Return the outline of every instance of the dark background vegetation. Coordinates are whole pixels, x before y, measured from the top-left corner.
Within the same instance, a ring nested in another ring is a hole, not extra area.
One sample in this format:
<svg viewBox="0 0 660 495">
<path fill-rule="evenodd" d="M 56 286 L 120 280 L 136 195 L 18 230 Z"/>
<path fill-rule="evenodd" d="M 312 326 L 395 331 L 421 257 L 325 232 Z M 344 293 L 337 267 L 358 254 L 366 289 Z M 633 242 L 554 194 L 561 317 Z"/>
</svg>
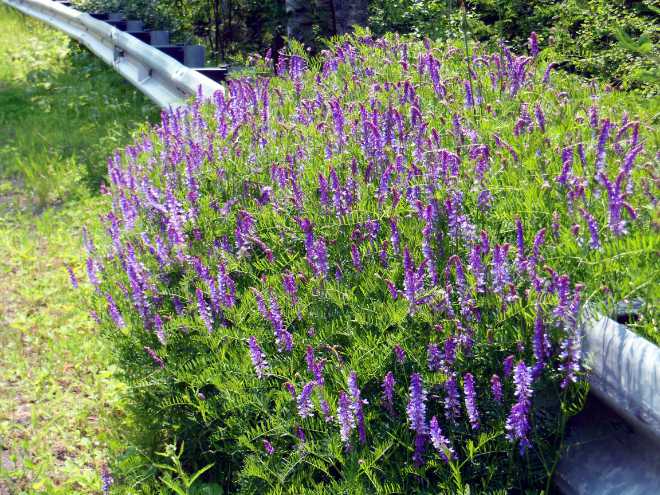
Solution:
<svg viewBox="0 0 660 495">
<path fill-rule="evenodd" d="M 303 0 L 80 0 L 78 4 L 89 10 L 107 10 L 122 11 L 129 16 L 144 19 L 150 26 L 171 29 L 179 41 L 203 43 L 209 48 L 211 61 L 226 60 L 241 64 L 249 54 L 256 52 L 263 54 L 270 48 L 279 49 L 287 33 L 305 42 L 313 52 L 323 48 L 323 39 L 346 31 L 347 23 L 355 22 L 367 25 L 376 36 L 391 31 L 442 40 L 462 35 L 462 0 Z M 658 39 L 659 2 L 655 0 L 467 0 L 465 4 L 468 29 L 471 37 L 485 43 L 495 43 L 502 38 L 518 49 L 524 46 L 530 33 L 536 31 L 543 47 L 548 48 L 548 55 L 564 69 L 611 83 L 624 89 L 643 89 L 648 92 L 656 85 L 658 57 L 653 45 Z M 626 33 L 636 40 L 649 41 L 642 48 L 620 43 L 621 33 Z"/>
</svg>

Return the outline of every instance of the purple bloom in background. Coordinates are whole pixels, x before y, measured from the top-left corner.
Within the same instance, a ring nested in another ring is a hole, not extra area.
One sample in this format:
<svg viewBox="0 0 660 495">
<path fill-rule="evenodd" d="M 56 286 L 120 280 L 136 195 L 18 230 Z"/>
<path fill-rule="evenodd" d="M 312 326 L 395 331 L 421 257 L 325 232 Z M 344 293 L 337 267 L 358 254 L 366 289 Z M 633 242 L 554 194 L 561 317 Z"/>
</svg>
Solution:
<svg viewBox="0 0 660 495">
<path fill-rule="evenodd" d="M 109 494 L 111 488 L 114 483 L 114 480 L 111 473 L 106 464 L 102 464 L 100 469 L 100 473 L 102 484 L 102 490 L 104 495 Z"/>
<path fill-rule="evenodd" d="M 285 291 L 290 297 L 293 305 L 296 305 L 298 301 L 297 296 L 297 289 L 295 277 L 292 273 L 288 272 L 283 275 L 283 286 Z"/>
<path fill-rule="evenodd" d="M 550 82 L 550 78 L 551 70 L 555 68 L 557 64 L 554 62 L 550 63 L 549 63 L 545 71 L 543 76 L 542 83 L 544 85 L 548 84 Z"/>
<path fill-rule="evenodd" d="M 536 361 L 531 375 L 535 378 L 539 377 L 545 365 L 547 357 L 550 357 L 550 344 L 548 341 L 548 337 L 545 331 L 543 319 L 543 315 L 541 307 L 537 303 L 534 327 L 534 333 L 532 342 L 534 355 Z"/>
<path fill-rule="evenodd" d="M 500 245 L 495 245 L 494 249 L 492 265 L 493 291 L 498 294 L 502 294 L 505 288 L 510 282 L 510 278 L 507 265 L 507 256 L 509 248 L 509 244 L 504 244 Z"/>
<path fill-rule="evenodd" d="M 418 373 L 413 373 L 411 376 L 409 401 L 406 410 L 407 416 L 410 423 L 410 428 L 419 434 L 423 435 L 427 433 L 426 414 L 426 392 L 423 387 L 423 383 L 421 375 Z"/>
<path fill-rule="evenodd" d="M 430 371 L 439 371 L 442 369 L 443 361 L 443 357 L 438 345 L 432 343 L 427 346 L 427 358 L 428 366 Z"/>
<path fill-rule="evenodd" d="M 263 439 L 263 444 L 264 450 L 268 456 L 275 454 L 274 453 L 274 449 L 272 445 L 267 439 Z"/>
<path fill-rule="evenodd" d="M 450 420 L 454 420 L 460 416 L 460 408 L 459 395 L 455 375 L 452 374 L 447 380 L 444 385 L 446 396 L 444 400 L 445 416 Z"/>
<path fill-rule="evenodd" d="M 534 111 L 538 126 L 542 133 L 545 133 L 545 116 L 543 111 L 539 103 L 536 103 Z"/>
<path fill-rule="evenodd" d="M 365 400 L 361 399 L 361 394 L 357 380 L 357 375 L 354 371 L 349 374 L 348 381 L 349 390 L 351 395 L 352 403 L 352 408 L 356 418 L 359 440 L 362 444 L 366 443 L 366 434 L 363 407 Z"/>
<path fill-rule="evenodd" d="M 395 219 L 390 219 L 391 235 L 390 239 L 394 252 L 397 256 L 401 251 L 400 244 L 400 237 L 396 221 Z"/>
<path fill-rule="evenodd" d="M 337 415 L 337 419 L 340 426 L 340 436 L 347 449 L 350 447 L 350 436 L 355 427 L 355 418 L 350 397 L 343 391 L 339 391 L 339 395 Z"/>
<path fill-rule="evenodd" d="M 96 267 L 96 263 L 91 256 L 87 258 L 86 263 L 87 272 L 90 283 L 96 288 L 98 289 L 100 283 L 97 276 Z"/>
<path fill-rule="evenodd" d="M 196 288 L 196 293 L 198 309 L 199 315 L 207 329 L 209 333 L 213 333 L 213 322 L 211 312 L 207 304 L 202 291 L 198 288 Z"/>
<path fill-rule="evenodd" d="M 326 423 L 331 422 L 333 418 L 330 412 L 330 406 L 327 401 L 323 398 L 321 397 L 319 400 L 319 406 L 322 414 Z"/>
<path fill-rule="evenodd" d="M 506 377 L 510 376 L 513 370 L 513 365 L 514 357 L 513 355 L 509 355 L 504 359 L 503 364 L 503 375 Z"/>
<path fill-rule="evenodd" d="M 466 80 L 463 82 L 466 94 L 465 97 L 465 106 L 466 108 L 470 108 L 474 107 L 475 103 L 475 101 L 473 95 L 472 85 L 471 80 Z"/>
<path fill-rule="evenodd" d="M 595 175 L 597 179 L 603 171 L 604 169 L 606 150 L 606 145 L 612 125 L 608 119 L 604 119 L 599 138 L 596 152 L 595 171 Z"/>
<path fill-rule="evenodd" d="M 471 426 L 473 430 L 479 429 L 480 425 L 479 418 L 479 413 L 476 404 L 476 394 L 474 386 L 474 376 L 470 373 L 466 373 L 464 376 L 464 389 L 466 409 Z"/>
<path fill-rule="evenodd" d="M 78 281 L 72 268 L 70 265 L 66 264 L 65 267 L 69 275 L 70 281 L 71 284 L 74 289 L 78 289 L 79 286 Z"/>
<path fill-rule="evenodd" d="M 147 346 L 143 348 L 146 353 L 147 353 L 154 363 L 155 364 L 161 368 L 165 368 L 165 364 L 161 357 L 157 355 L 157 353 L 151 348 Z"/>
<path fill-rule="evenodd" d="M 362 265 L 361 256 L 359 251 L 356 245 L 352 243 L 351 248 L 351 257 L 353 265 L 356 270 L 356 271 L 361 272 L 363 268 Z"/>
<path fill-rule="evenodd" d="M 393 397 L 395 381 L 394 374 L 390 371 L 388 371 L 385 376 L 382 385 L 382 394 L 383 402 L 386 408 L 390 414 L 394 414 L 393 405 Z"/>
<path fill-rule="evenodd" d="M 530 55 L 535 58 L 538 54 L 539 53 L 538 38 L 536 32 L 532 32 L 528 40 Z"/>
<path fill-rule="evenodd" d="M 312 393 L 316 382 L 311 381 L 305 385 L 297 398 L 297 404 L 298 412 L 301 418 L 305 418 L 313 416 L 313 405 L 311 399 Z"/>
<path fill-rule="evenodd" d="M 411 375 L 410 390 L 410 398 L 406 410 L 411 429 L 416 432 L 415 441 L 415 450 L 413 454 L 413 459 L 416 465 L 421 465 L 423 461 L 422 457 L 425 448 L 428 431 L 428 426 L 426 422 L 426 392 L 423 387 L 422 377 L 418 372 Z"/>
<path fill-rule="evenodd" d="M 166 338 L 165 334 L 162 320 L 160 316 L 155 314 L 154 319 L 154 323 L 155 333 L 161 345 L 165 345 L 166 343 Z"/>
<path fill-rule="evenodd" d="M 502 390 L 502 386 L 500 378 L 497 374 L 492 375 L 490 382 L 491 384 L 491 390 L 493 398 L 496 402 L 501 403 L 503 394 Z"/>
<path fill-rule="evenodd" d="M 403 364 L 404 363 L 406 359 L 406 355 L 404 350 L 399 344 L 395 345 L 393 349 L 395 356 L 396 359 L 399 364 Z"/>
<path fill-rule="evenodd" d="M 251 358 L 252 363 L 255 369 L 256 374 L 259 379 L 263 378 L 268 370 L 268 364 L 265 358 L 265 354 L 262 350 L 254 336 L 251 336 L 248 342 Z"/>
<path fill-rule="evenodd" d="M 108 292 L 105 296 L 108 304 L 108 312 L 111 318 L 117 327 L 122 328 L 126 326 L 124 321 L 112 297 Z"/>
<path fill-rule="evenodd" d="M 277 300 L 273 294 L 271 294 L 269 303 L 268 318 L 273 327 L 278 349 L 278 352 L 286 351 L 287 352 L 291 352 L 293 345 L 292 334 L 285 329 L 280 309 Z"/>
<path fill-rule="evenodd" d="M 520 452 L 522 456 L 531 445 L 528 436 L 531 429 L 529 422 L 529 415 L 531 407 L 532 386 L 532 376 L 530 368 L 521 361 L 516 367 L 514 373 L 515 394 L 517 401 L 513 406 L 509 415 L 506 421 L 507 438 L 512 442 L 519 441 Z"/>
<path fill-rule="evenodd" d="M 587 224 L 590 234 L 590 247 L 593 249 L 600 249 L 601 245 L 599 237 L 598 226 L 596 219 L 584 208 L 580 208 L 580 211 L 584 219 Z"/>
<path fill-rule="evenodd" d="M 454 451 L 448 439 L 444 436 L 437 419 L 435 415 L 430 419 L 429 430 L 431 442 L 444 461 L 448 461 L 454 457 Z"/>
</svg>

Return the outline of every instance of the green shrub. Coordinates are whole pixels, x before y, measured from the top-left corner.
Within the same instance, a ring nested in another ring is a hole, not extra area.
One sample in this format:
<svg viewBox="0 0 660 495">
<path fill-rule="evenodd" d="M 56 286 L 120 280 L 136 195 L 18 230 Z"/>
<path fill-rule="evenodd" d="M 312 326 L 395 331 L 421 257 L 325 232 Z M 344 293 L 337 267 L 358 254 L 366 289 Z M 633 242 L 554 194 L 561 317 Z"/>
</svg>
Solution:
<svg viewBox="0 0 660 495">
<path fill-rule="evenodd" d="M 202 477 L 218 493 L 453 493 L 546 490 L 560 451 L 566 417 L 580 409 L 586 388 L 579 383 L 579 315 L 583 300 L 605 300 L 599 291 L 604 284 L 614 299 L 646 294 L 657 272 L 657 237 L 650 226 L 657 209 L 651 163 L 659 143 L 636 116 L 634 100 L 614 93 L 593 93 L 576 78 L 554 75 L 538 57 L 518 57 L 505 48 L 492 55 L 475 46 L 468 71 L 464 53 L 456 47 L 417 43 L 391 36 L 378 40 L 362 35 L 338 40 L 323 58 L 307 60 L 293 54 L 279 67 L 281 78 L 230 80 L 225 94 L 163 116 L 162 124 L 109 162 L 114 209 L 105 217 L 112 248 L 100 253 L 88 240 L 90 280 L 97 286 L 96 311 L 130 385 L 135 419 L 146 435 L 145 445 L 174 460 L 163 479 L 173 486 L 172 472 L 194 472 L 214 464 Z"/>
</svg>

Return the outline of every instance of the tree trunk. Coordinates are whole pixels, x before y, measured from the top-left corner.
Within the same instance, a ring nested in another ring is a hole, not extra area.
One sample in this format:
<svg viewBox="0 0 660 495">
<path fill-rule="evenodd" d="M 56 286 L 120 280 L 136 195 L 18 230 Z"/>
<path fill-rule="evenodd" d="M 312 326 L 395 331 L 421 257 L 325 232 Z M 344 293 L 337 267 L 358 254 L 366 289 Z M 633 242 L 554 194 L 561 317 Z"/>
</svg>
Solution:
<svg viewBox="0 0 660 495">
<path fill-rule="evenodd" d="M 285 5 L 287 20 L 287 36 L 294 39 L 298 40 L 306 46 L 311 46 L 313 39 L 313 34 L 312 29 L 313 25 L 312 12 L 312 4 L 311 0 L 286 0 Z"/>
<path fill-rule="evenodd" d="M 333 0 L 334 6 L 336 31 L 338 35 L 352 32 L 355 25 L 364 26 L 367 24 L 368 14 L 368 0 Z"/>
</svg>

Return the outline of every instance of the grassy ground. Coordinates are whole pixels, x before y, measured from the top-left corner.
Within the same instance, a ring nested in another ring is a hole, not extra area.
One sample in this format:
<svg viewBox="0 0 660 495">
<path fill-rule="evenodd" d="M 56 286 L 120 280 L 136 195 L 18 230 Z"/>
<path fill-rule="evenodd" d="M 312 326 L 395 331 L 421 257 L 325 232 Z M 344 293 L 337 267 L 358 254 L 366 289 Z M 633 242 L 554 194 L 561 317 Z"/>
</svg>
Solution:
<svg viewBox="0 0 660 495">
<path fill-rule="evenodd" d="M 97 336 L 83 304 L 85 283 L 79 292 L 72 290 L 64 264 L 70 264 L 82 280 L 83 272 L 80 230 L 84 223 L 93 228 L 106 199 L 94 193 L 102 174 L 105 158 L 118 146 L 128 142 L 130 133 L 147 120 L 157 118 L 157 109 L 101 63 L 60 34 L 1 6 L 0 9 L 0 495 L 98 493 L 101 487 L 99 469 L 118 440 L 109 435 L 111 422 L 121 417 L 121 385 L 114 380 L 106 349 Z"/>
</svg>

